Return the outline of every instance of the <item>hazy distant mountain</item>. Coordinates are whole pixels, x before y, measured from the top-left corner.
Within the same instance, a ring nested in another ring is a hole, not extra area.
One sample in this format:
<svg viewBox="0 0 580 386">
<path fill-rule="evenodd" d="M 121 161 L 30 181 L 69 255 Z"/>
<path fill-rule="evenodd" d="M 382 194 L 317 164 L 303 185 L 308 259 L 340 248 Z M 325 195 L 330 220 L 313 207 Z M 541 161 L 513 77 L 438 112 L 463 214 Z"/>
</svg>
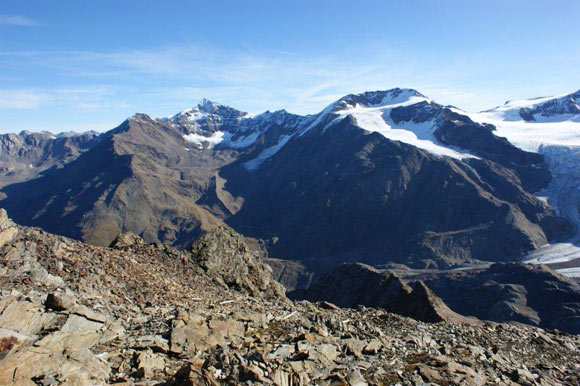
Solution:
<svg viewBox="0 0 580 386">
<path fill-rule="evenodd" d="M 51 167 L 59 167 L 77 158 L 79 154 L 87 150 L 95 144 L 98 134 L 94 132 L 78 133 L 61 133 L 55 135 L 47 132 L 37 133 L 23 131 L 18 134 L 0 134 L 0 188 L 11 183 L 18 182 L 35 177 L 45 170 Z"/>
<path fill-rule="evenodd" d="M 133 231 L 149 241 L 162 241 L 186 248 L 202 232 L 226 221 L 243 235 L 263 240 L 271 256 L 302 261 L 311 270 L 324 271 L 345 261 L 359 261 L 377 266 L 395 261 L 417 267 L 453 267 L 477 260 L 510 261 L 554 239 L 571 234 L 571 225 L 556 216 L 552 208 L 532 193 L 548 186 L 552 176 L 543 155 L 520 147 L 497 135 L 498 128 L 451 107 L 441 106 L 413 89 L 396 89 L 345 96 L 316 115 L 298 116 L 282 110 L 254 116 L 207 100 L 170 118 L 154 119 L 139 113 L 98 138 L 98 142 L 71 162 L 36 179 L 6 186 L 2 191 L 7 197 L 0 203 L 16 221 L 105 246 L 120 232 Z"/>
</svg>

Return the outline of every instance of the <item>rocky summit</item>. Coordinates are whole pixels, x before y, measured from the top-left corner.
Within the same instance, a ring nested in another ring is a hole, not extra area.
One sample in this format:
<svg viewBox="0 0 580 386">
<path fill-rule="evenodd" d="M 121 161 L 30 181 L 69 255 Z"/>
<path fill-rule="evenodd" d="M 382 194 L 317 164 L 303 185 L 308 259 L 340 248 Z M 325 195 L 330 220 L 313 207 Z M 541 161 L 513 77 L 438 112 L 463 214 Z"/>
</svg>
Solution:
<svg viewBox="0 0 580 386">
<path fill-rule="evenodd" d="M 148 385 L 403 385 L 494 384 L 517 385 L 575 385 L 579 383 L 580 338 L 566 333 L 513 323 L 498 323 L 459 318 L 443 318 L 426 322 L 392 313 L 385 302 L 374 302 L 371 307 L 355 306 L 361 300 L 349 294 L 335 301 L 348 309 L 326 301 L 291 301 L 272 277 L 272 272 L 263 263 L 261 250 L 229 228 L 219 227 L 207 233 L 186 251 L 158 243 L 148 244 L 135 234 L 120 234 L 109 248 L 93 246 L 37 229 L 18 226 L 0 211 L 0 385 L 99 385 L 103 384 Z M 367 289 L 378 294 L 384 289 L 404 297 L 407 311 L 433 304 L 439 312 L 447 306 L 424 285 L 412 289 L 396 277 L 363 267 L 354 267 L 380 281 L 380 287 Z M 408 312 L 413 317 L 427 320 L 423 316 Z"/>
</svg>

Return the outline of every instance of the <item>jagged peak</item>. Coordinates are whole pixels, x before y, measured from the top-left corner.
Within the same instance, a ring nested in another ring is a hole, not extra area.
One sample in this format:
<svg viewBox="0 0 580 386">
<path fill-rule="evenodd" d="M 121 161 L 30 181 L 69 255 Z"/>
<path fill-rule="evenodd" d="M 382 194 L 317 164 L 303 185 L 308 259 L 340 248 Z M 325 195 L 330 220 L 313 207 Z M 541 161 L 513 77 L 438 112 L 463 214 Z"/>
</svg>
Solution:
<svg viewBox="0 0 580 386">
<path fill-rule="evenodd" d="M 348 108 L 357 106 L 368 107 L 377 107 L 393 105 L 413 101 L 420 102 L 427 101 L 431 101 L 429 98 L 414 89 L 408 88 L 392 88 L 394 89 L 372 91 L 368 91 L 356 94 L 348 94 L 332 104 L 332 111 L 339 111 Z"/>
<path fill-rule="evenodd" d="M 127 119 L 128 122 L 135 121 L 148 120 L 152 120 L 152 119 L 148 114 L 142 113 L 135 113 Z"/>
<path fill-rule="evenodd" d="M 231 107 L 222 105 L 222 104 L 212 101 L 206 98 L 204 98 L 198 103 L 197 107 L 199 111 L 208 112 L 210 113 L 215 111 L 221 107 L 222 108 L 232 109 Z"/>
<path fill-rule="evenodd" d="M 179 120 L 184 118 L 191 120 L 203 119 L 212 115 L 232 117 L 247 117 L 249 114 L 229 106 L 224 105 L 206 98 L 203 98 L 196 106 L 184 110 L 176 114 L 169 118 L 164 119 Z"/>
</svg>

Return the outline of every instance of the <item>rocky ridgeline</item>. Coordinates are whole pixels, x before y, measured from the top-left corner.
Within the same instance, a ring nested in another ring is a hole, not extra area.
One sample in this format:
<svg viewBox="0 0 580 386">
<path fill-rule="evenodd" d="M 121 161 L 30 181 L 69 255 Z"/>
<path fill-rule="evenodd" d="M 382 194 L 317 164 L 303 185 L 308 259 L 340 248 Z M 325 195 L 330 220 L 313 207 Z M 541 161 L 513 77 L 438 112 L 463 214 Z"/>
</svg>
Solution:
<svg viewBox="0 0 580 386">
<path fill-rule="evenodd" d="M 112 383 L 131 385 L 209 385 L 232 384 L 293 385 L 474 384 L 576 385 L 579 381 L 580 339 L 576 336 L 515 324 L 445 322 L 425 323 L 375 308 L 342 309 L 328 302 L 289 301 L 283 294 L 281 287 L 271 279 L 271 273 L 239 235 L 226 228 L 218 228 L 202 237 L 188 253 L 159 244 L 145 244 L 139 237 L 129 234 L 119 236 L 111 248 L 95 247 L 35 229 L 15 226 L 0 209 L 0 385 L 95 385 Z"/>
</svg>

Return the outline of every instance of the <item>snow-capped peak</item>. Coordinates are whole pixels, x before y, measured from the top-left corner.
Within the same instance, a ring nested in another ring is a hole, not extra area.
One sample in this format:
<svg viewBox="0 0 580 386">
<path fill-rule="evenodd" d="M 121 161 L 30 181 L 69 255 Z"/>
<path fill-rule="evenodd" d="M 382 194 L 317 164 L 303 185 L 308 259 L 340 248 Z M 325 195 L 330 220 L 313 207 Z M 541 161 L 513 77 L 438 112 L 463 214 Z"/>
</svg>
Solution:
<svg viewBox="0 0 580 386">
<path fill-rule="evenodd" d="M 223 108 L 224 107 L 228 109 L 232 109 L 230 107 L 226 106 L 224 106 L 218 103 L 205 98 L 203 98 L 197 106 L 197 110 L 208 113 L 212 113 L 217 110 L 221 107 Z"/>
<path fill-rule="evenodd" d="M 182 111 L 169 118 L 171 120 L 175 122 L 184 121 L 196 121 L 205 119 L 209 117 L 215 119 L 240 119 L 249 115 L 247 113 L 236 109 L 204 98 L 203 100 L 194 107 Z"/>
<path fill-rule="evenodd" d="M 440 116 L 442 107 L 424 95 L 413 89 L 394 88 L 389 90 L 347 95 L 329 106 L 303 131 L 301 135 L 320 125 L 324 125 L 322 132 L 347 117 L 354 118 L 357 126 L 367 131 L 379 133 L 388 139 L 395 140 L 409 144 L 425 150 L 437 156 L 446 156 L 458 159 L 473 157 L 472 155 L 444 146 L 436 139 L 434 133 L 437 128 L 437 117 Z"/>
<path fill-rule="evenodd" d="M 277 128 L 276 132 L 280 132 L 280 135 L 291 135 L 297 131 L 305 117 L 289 113 L 285 109 L 272 112 L 268 111 L 257 115 L 250 114 L 209 100 L 204 98 L 197 106 L 183 111 L 169 118 L 160 119 L 165 123 L 181 131 L 185 140 L 194 144 L 200 149 L 216 147 L 236 149 L 246 148 L 255 143 L 261 136 L 272 128 Z"/>
<path fill-rule="evenodd" d="M 507 121 L 547 122 L 580 121 L 580 90 L 573 93 L 563 95 L 511 101 L 507 101 L 504 105 L 488 110 L 479 113 L 485 115 L 490 119 L 497 119 Z"/>
<path fill-rule="evenodd" d="M 356 94 L 350 94 L 333 103 L 333 107 L 332 111 L 338 111 L 353 107 L 365 107 L 369 108 L 374 107 L 384 107 L 409 103 L 417 103 L 422 101 L 426 101 L 430 102 L 431 100 L 414 89 L 395 88 L 393 89 L 378 91 L 372 91 Z"/>
</svg>

